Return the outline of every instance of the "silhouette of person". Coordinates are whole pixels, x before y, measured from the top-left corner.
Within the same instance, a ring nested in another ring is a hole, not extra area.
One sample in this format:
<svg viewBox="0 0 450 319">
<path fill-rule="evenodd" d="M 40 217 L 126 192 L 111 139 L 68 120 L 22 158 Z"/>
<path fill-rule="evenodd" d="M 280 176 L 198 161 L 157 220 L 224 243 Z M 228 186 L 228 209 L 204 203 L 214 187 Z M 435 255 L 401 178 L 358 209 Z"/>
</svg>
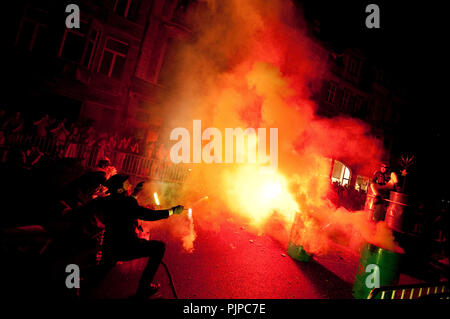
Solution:
<svg viewBox="0 0 450 319">
<path fill-rule="evenodd" d="M 373 193 L 376 196 L 374 204 L 374 213 L 372 217 L 372 221 L 380 221 L 384 220 L 386 212 L 386 208 L 385 199 L 388 199 L 390 191 L 394 189 L 398 182 L 398 178 L 395 172 L 391 172 L 388 165 L 386 163 L 382 163 L 379 171 L 375 172 L 370 186 Z"/>
<path fill-rule="evenodd" d="M 137 187 L 131 196 L 131 185 L 128 180 L 129 176 L 118 174 L 111 177 L 106 183 L 110 195 L 104 198 L 100 199 L 104 216 L 105 230 L 103 244 L 103 265 L 107 269 L 111 267 L 118 261 L 132 260 L 143 257 L 150 257 L 146 267 L 143 272 L 140 280 L 136 296 L 140 298 L 147 298 L 158 290 L 158 286 L 152 283 L 153 278 L 162 260 L 165 250 L 165 245 L 163 242 L 154 240 L 147 240 L 137 237 L 136 228 L 138 225 L 138 219 L 148 221 L 154 221 L 167 218 L 173 214 L 180 214 L 183 210 L 183 206 L 176 206 L 166 210 L 153 210 L 139 205 L 135 197 L 142 187 Z"/>
</svg>

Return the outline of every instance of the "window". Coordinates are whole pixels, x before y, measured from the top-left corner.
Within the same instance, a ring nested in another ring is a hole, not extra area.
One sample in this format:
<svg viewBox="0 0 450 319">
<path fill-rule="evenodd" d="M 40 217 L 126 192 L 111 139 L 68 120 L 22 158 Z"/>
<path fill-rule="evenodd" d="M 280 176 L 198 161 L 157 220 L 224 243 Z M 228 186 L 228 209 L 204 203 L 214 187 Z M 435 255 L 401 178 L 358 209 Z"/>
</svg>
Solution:
<svg viewBox="0 0 450 319">
<path fill-rule="evenodd" d="M 136 21 L 139 4 L 140 0 L 114 0 L 113 10 L 118 16 L 122 17 L 131 21 Z"/>
<path fill-rule="evenodd" d="M 369 183 L 369 178 L 367 177 L 362 176 L 358 175 L 356 179 L 355 185 L 355 189 L 361 191 L 367 191 L 367 190 Z"/>
<path fill-rule="evenodd" d="M 88 33 L 88 21 L 80 21 L 80 29 L 75 28 L 71 29 L 65 28 L 63 39 L 61 44 L 58 56 L 64 59 L 70 60 L 81 64 L 86 41 L 86 37 Z"/>
<path fill-rule="evenodd" d="M 48 17 L 48 13 L 46 11 L 39 9 L 28 8 L 25 13 L 20 23 L 16 39 L 16 47 L 26 50 L 30 51 L 39 52 L 44 52 L 50 47 L 48 43 L 49 39 L 48 27 L 46 23 Z"/>
<path fill-rule="evenodd" d="M 351 57 L 349 59 L 348 68 L 348 70 L 347 68 L 349 74 L 354 76 L 358 75 L 360 65 L 359 61 Z"/>
<path fill-rule="evenodd" d="M 177 49 L 179 44 L 179 40 L 175 38 L 169 37 L 162 57 L 161 67 L 160 71 L 157 76 L 158 76 L 158 83 L 164 86 L 170 85 L 173 75 L 173 71 L 169 62 L 176 59 Z"/>
<path fill-rule="evenodd" d="M 351 174 L 350 169 L 341 162 L 337 160 L 335 160 L 331 178 L 332 182 L 337 182 L 341 185 L 345 186 L 350 184 Z"/>
<path fill-rule="evenodd" d="M 360 96 L 355 96 L 354 101 L 354 108 L 355 112 L 359 112 L 361 108 L 362 104 L 362 97 Z"/>
<path fill-rule="evenodd" d="M 344 89 L 341 102 L 341 106 L 345 109 L 346 109 L 349 103 L 350 97 L 351 95 L 349 90 L 345 89 Z"/>
<path fill-rule="evenodd" d="M 92 29 L 88 37 L 88 40 L 86 46 L 85 53 L 83 59 L 83 66 L 89 68 L 91 65 L 95 51 L 97 44 L 100 32 L 98 30 Z"/>
<path fill-rule="evenodd" d="M 327 100 L 325 100 L 329 103 L 334 104 L 334 101 L 336 93 L 336 85 L 334 83 L 330 82 L 329 87 L 327 93 Z"/>
<path fill-rule="evenodd" d="M 128 44 L 124 42 L 111 38 L 107 38 L 105 46 L 103 50 L 101 60 L 99 65 L 98 72 L 107 75 L 107 76 L 119 79 L 122 75 L 128 51 Z"/>
<path fill-rule="evenodd" d="M 341 185 L 346 186 L 344 185 L 349 185 L 350 183 L 350 176 L 351 176 L 349 168 L 345 166 L 344 168 L 343 177 L 342 175 Z"/>
</svg>

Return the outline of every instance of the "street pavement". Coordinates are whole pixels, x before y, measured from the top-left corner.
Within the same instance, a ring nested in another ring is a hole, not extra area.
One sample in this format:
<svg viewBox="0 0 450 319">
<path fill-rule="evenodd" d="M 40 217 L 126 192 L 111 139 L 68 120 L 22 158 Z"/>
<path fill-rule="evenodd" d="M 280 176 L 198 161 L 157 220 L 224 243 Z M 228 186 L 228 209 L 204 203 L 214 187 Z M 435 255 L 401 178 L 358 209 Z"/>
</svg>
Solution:
<svg viewBox="0 0 450 319">
<path fill-rule="evenodd" d="M 324 256 L 318 256 L 309 262 L 302 262 L 294 260 L 287 255 L 286 248 L 269 236 L 259 236 L 247 231 L 245 227 L 231 223 L 223 223 L 219 230 L 196 229 L 197 235 L 194 246 L 195 250 L 189 253 L 184 250 L 180 241 L 172 238 L 163 232 L 152 235 L 152 239 L 163 240 L 166 244 L 166 252 L 163 260 L 169 269 L 179 299 L 353 299 L 351 292 L 358 262 L 360 256 L 333 242 L 331 252 Z M 82 297 L 100 299 L 123 299 L 132 296 L 137 286 L 140 274 L 147 259 L 141 259 L 120 263 L 113 269 L 101 283 L 83 293 Z M 160 282 L 161 288 L 151 299 L 174 299 L 168 275 L 163 266 L 160 266 L 153 282 Z M 399 284 L 415 283 L 419 281 L 405 275 L 401 275 Z"/>
</svg>

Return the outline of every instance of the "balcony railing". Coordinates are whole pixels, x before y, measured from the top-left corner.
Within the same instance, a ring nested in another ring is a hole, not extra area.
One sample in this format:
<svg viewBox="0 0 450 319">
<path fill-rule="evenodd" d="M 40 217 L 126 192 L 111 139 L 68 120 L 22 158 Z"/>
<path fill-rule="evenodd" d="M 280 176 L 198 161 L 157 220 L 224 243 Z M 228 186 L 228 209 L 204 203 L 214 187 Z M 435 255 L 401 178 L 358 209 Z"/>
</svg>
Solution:
<svg viewBox="0 0 450 319">
<path fill-rule="evenodd" d="M 52 157 L 71 158 L 78 159 L 83 167 L 91 169 L 97 166 L 98 161 L 106 157 L 110 160 L 111 164 L 121 173 L 138 177 L 153 180 L 176 183 L 183 183 L 187 176 L 188 170 L 186 166 L 181 164 L 174 164 L 170 162 L 141 156 L 136 154 L 113 150 L 109 150 L 96 146 L 92 146 L 82 143 L 65 143 L 64 145 L 58 144 L 57 140 L 52 137 L 43 137 L 32 135 L 21 134 L 17 135 L 10 135 L 5 142 L 0 160 L 6 160 L 5 152 L 12 146 L 15 145 L 25 148 L 37 147 L 43 153 L 47 156 Z"/>
</svg>

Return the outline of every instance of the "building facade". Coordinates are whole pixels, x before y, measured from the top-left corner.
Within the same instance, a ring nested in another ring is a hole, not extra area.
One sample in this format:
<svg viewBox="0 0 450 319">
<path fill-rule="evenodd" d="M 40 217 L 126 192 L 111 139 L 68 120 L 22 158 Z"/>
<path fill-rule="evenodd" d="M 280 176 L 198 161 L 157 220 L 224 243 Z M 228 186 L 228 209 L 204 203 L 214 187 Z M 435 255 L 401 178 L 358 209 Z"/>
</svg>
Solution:
<svg viewBox="0 0 450 319">
<path fill-rule="evenodd" d="M 25 108 L 37 118 L 45 113 L 72 121 L 81 120 L 90 122 L 100 131 L 138 134 L 137 138 L 149 142 L 156 141 L 164 119 L 164 111 L 158 104 L 157 97 L 165 88 L 161 73 L 165 60 L 168 47 L 173 40 L 189 37 L 192 33 L 182 21 L 184 11 L 190 1 L 174 0 L 87 0 L 71 1 L 51 0 L 29 1 L 22 0 L 9 4 L 6 43 L 4 76 L 8 79 L 7 84 L 3 86 L 5 103 L 15 109 Z M 320 35 L 320 23 L 314 20 L 309 22 L 311 34 L 316 44 L 314 51 L 319 59 L 327 63 L 327 72 L 315 98 L 318 106 L 318 115 L 328 117 L 346 115 L 363 120 L 370 126 L 372 134 L 382 140 L 388 153 L 392 151 L 401 112 L 406 104 L 389 86 L 388 76 L 385 71 L 359 49 L 337 49 L 322 41 Z M 368 178 L 360 175 L 338 159 L 331 159 L 331 180 L 365 190 Z M 66 6 L 70 3 L 76 3 L 80 9 L 80 28 L 68 29 L 65 23 L 67 17 Z"/>
<path fill-rule="evenodd" d="M 325 61 L 327 71 L 323 76 L 322 84 L 315 97 L 318 106 L 317 114 L 324 117 L 347 116 L 361 120 L 369 126 L 371 134 L 381 141 L 386 151 L 386 161 L 391 161 L 393 152 L 395 154 L 396 137 L 400 128 L 401 114 L 406 110 L 406 101 L 401 97 L 401 93 L 394 90 L 394 81 L 391 76 L 376 59 L 368 57 L 361 49 L 345 48 L 341 49 L 335 48 L 332 44 L 321 41 L 320 30 L 320 22 L 314 19 L 310 24 L 310 35 L 321 49 L 315 49 Z M 366 190 L 370 177 L 361 175 L 339 159 L 331 159 L 331 168 L 330 177 L 332 181 L 358 189 Z"/>
<path fill-rule="evenodd" d="M 163 117 L 156 98 L 159 92 L 165 88 L 160 79 L 160 73 L 164 60 L 167 45 L 171 39 L 186 36 L 190 31 L 185 26 L 176 21 L 184 9 L 182 1 L 172 0 L 119 0 L 75 1 L 45 0 L 43 1 L 19 1 L 14 3 L 8 11 L 10 15 L 6 51 L 8 64 L 5 75 L 9 80 L 9 87 L 3 87 L 8 98 L 3 103 L 12 108 L 34 113 L 48 113 L 55 117 L 66 118 L 70 121 L 81 120 L 90 122 L 100 131 L 115 131 L 141 134 L 138 138 L 156 141 Z M 66 28 L 65 20 L 69 14 L 64 11 L 69 3 L 77 4 L 80 9 L 80 28 Z"/>
</svg>

